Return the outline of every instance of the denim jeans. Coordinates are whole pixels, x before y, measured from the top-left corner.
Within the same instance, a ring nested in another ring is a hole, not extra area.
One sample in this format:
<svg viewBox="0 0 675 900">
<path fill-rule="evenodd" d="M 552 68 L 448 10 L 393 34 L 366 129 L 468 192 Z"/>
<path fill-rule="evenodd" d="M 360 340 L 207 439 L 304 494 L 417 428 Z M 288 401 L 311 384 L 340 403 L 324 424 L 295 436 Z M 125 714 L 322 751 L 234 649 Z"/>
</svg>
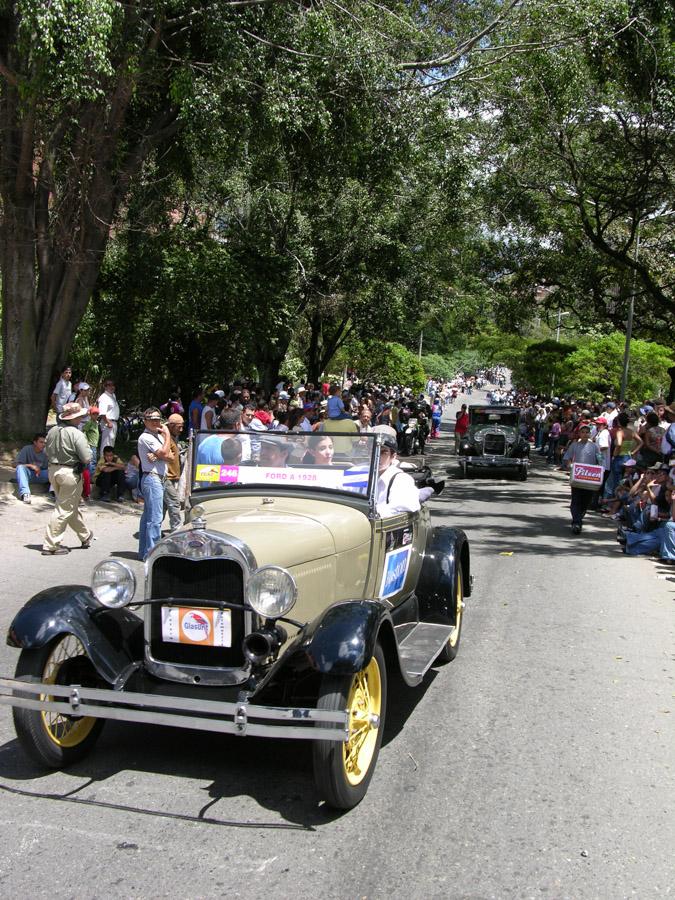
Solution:
<svg viewBox="0 0 675 900">
<path fill-rule="evenodd" d="M 89 465 L 90 478 L 93 481 L 98 458 L 98 447 L 90 444 L 91 458 Z"/>
<path fill-rule="evenodd" d="M 665 523 L 661 532 L 661 538 L 660 555 L 662 559 L 675 560 L 675 521 L 670 520 Z"/>
<path fill-rule="evenodd" d="M 604 498 L 608 498 L 613 497 L 617 486 L 621 480 L 624 464 L 631 457 L 628 455 L 620 455 L 612 458 L 610 473 L 605 485 L 603 493 Z"/>
<path fill-rule="evenodd" d="M 133 499 L 136 500 L 140 496 L 139 483 L 139 475 L 137 471 L 125 474 L 125 481 L 126 487 L 131 493 Z"/>
<path fill-rule="evenodd" d="M 49 482 L 48 471 L 45 469 L 40 471 L 39 475 L 25 465 L 18 465 L 16 468 L 16 476 L 18 484 L 18 492 L 21 498 L 25 495 L 30 495 L 30 483 L 37 483 L 44 484 Z"/>
<path fill-rule="evenodd" d="M 626 554 L 630 556 L 645 555 L 652 554 L 661 549 L 665 528 L 665 523 L 662 523 L 655 529 L 649 532 L 626 532 Z"/>
<path fill-rule="evenodd" d="M 159 540 L 161 536 L 161 525 L 163 517 L 163 504 L 164 488 L 162 480 L 156 476 L 148 474 L 143 476 L 141 484 L 141 491 L 145 502 L 139 528 L 139 559 L 143 560 Z"/>
</svg>

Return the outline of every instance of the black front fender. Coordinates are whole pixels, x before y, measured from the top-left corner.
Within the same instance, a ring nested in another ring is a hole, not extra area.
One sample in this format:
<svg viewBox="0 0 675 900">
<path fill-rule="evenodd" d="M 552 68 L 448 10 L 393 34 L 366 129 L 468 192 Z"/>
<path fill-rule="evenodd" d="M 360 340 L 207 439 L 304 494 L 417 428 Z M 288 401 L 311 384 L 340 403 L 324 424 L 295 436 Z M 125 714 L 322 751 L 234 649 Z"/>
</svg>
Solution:
<svg viewBox="0 0 675 900">
<path fill-rule="evenodd" d="M 8 645 L 24 649 L 35 649 L 43 646 L 61 634 L 71 633 L 81 641 L 92 663 L 104 680 L 116 686 L 143 657 L 143 623 L 141 618 L 128 609 L 107 609 L 99 605 L 89 587 L 78 585 L 68 585 L 48 589 L 39 593 L 29 600 L 16 615 L 9 628 L 7 639 Z"/>
<path fill-rule="evenodd" d="M 308 626 L 283 658 L 283 663 L 298 671 L 312 669 L 323 674 L 353 674 L 360 671 L 370 662 L 380 630 L 384 623 L 393 631 L 393 627 L 387 608 L 377 601 L 351 600 L 338 603 L 328 608 Z"/>
</svg>

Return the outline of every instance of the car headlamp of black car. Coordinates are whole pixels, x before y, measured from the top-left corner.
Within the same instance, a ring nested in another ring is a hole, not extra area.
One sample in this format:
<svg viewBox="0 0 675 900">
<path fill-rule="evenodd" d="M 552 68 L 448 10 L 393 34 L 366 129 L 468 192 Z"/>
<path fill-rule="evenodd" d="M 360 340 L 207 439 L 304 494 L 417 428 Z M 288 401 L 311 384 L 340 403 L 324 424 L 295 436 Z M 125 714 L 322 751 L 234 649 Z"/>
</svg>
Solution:
<svg viewBox="0 0 675 900">
<path fill-rule="evenodd" d="M 130 603 L 136 591 L 136 579 L 134 573 L 126 564 L 114 559 L 109 559 L 101 562 L 93 569 L 91 584 L 92 591 L 100 604 L 109 608 L 121 608 Z"/>
<path fill-rule="evenodd" d="M 289 572 L 281 567 L 273 566 L 262 566 L 252 574 L 247 584 L 246 593 L 247 602 L 256 613 L 264 618 L 273 619 L 283 616 L 290 611 L 295 604 L 297 597 L 297 587 L 295 581 Z"/>
</svg>

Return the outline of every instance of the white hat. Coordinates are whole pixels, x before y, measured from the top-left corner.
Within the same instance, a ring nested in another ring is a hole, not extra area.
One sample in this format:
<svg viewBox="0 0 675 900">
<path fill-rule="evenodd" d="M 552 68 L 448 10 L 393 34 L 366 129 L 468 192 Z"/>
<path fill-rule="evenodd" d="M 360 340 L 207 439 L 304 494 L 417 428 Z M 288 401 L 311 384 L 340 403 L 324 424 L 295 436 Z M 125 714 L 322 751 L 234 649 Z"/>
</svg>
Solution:
<svg viewBox="0 0 675 900">
<path fill-rule="evenodd" d="M 83 408 L 77 403 L 65 403 L 59 416 L 61 421 L 68 421 L 88 416 L 89 412 L 88 408 Z"/>
<path fill-rule="evenodd" d="M 397 448 L 397 435 L 396 431 L 393 427 L 382 424 L 374 426 L 372 430 L 374 433 L 383 435 L 383 439 L 382 441 L 383 445 L 396 452 Z"/>
<path fill-rule="evenodd" d="M 221 399 L 224 398 L 225 394 L 226 393 L 222 390 L 216 390 L 213 392 L 221 398 Z"/>
</svg>

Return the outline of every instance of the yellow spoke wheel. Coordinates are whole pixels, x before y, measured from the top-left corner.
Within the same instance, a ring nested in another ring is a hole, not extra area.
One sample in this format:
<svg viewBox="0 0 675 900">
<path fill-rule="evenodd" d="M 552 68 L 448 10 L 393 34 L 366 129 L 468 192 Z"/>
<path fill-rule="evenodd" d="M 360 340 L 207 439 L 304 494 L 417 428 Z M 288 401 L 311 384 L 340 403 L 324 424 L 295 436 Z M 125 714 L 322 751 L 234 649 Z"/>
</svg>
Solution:
<svg viewBox="0 0 675 900">
<path fill-rule="evenodd" d="M 457 563 L 454 581 L 453 595 L 451 604 L 451 608 L 454 620 L 449 623 L 456 627 L 435 661 L 438 664 L 446 663 L 451 661 L 456 657 L 460 642 L 464 607 L 463 580 L 461 566 Z"/>
<path fill-rule="evenodd" d="M 376 749 L 381 713 L 381 682 L 380 669 L 374 657 L 363 671 L 354 676 L 347 700 L 347 710 L 349 714 L 349 739 L 343 746 L 343 758 L 346 777 L 350 784 L 358 785 L 369 770 Z"/>
<path fill-rule="evenodd" d="M 66 748 L 75 747 L 83 741 L 91 732 L 96 723 L 96 719 L 92 717 L 76 717 L 44 710 L 41 714 L 46 733 L 57 746 Z M 78 662 L 86 657 L 85 650 L 78 638 L 73 635 L 67 635 L 55 645 L 45 664 L 42 680 L 47 683 L 56 684 L 70 683 L 68 679 L 62 680 L 72 668 L 71 661 Z M 40 699 L 52 699 L 42 694 Z M 78 683 L 74 677 L 70 681 Z"/>
<path fill-rule="evenodd" d="M 26 752 L 38 763 L 49 768 L 62 768 L 82 758 L 91 750 L 99 736 L 104 724 L 103 720 L 92 717 L 80 717 L 58 712 L 14 708 L 13 715 L 17 735 Z M 79 639 L 71 634 L 63 634 L 42 648 L 23 650 L 18 661 L 16 676 L 30 681 L 64 685 L 103 686 Z M 39 699 L 50 699 L 50 695 L 44 694 Z"/>
<path fill-rule="evenodd" d="M 348 739 L 344 741 L 314 741 L 313 754 L 315 783 L 320 796 L 331 806 L 341 809 L 349 809 L 356 805 L 365 794 L 373 774 L 381 743 L 386 707 L 387 672 L 382 647 L 377 643 L 370 661 L 362 670 L 353 675 L 323 676 L 317 706 L 322 709 L 347 711 L 348 717 Z"/>
</svg>

